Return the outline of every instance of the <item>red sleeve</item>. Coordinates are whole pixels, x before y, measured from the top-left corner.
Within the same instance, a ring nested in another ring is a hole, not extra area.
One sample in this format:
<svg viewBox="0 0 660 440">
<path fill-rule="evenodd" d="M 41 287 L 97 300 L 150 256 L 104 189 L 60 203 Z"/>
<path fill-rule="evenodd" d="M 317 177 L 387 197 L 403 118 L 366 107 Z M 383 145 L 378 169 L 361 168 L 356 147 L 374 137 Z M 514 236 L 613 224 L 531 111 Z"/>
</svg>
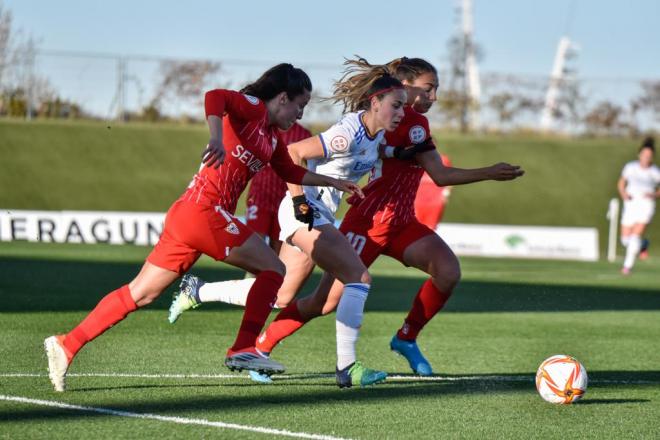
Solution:
<svg viewBox="0 0 660 440">
<path fill-rule="evenodd" d="M 287 149 L 286 144 L 284 144 L 278 135 L 278 143 L 274 151 L 270 162 L 271 166 L 278 176 L 288 183 L 297 184 L 302 184 L 302 180 L 304 176 L 308 171 L 308 170 L 293 163 Z"/>
<path fill-rule="evenodd" d="M 205 107 L 206 117 L 213 115 L 217 116 L 221 118 L 226 114 L 242 120 L 251 120 L 263 117 L 265 110 L 265 106 L 262 101 L 255 97 L 230 90 L 222 89 L 215 89 L 205 93 Z"/>
</svg>

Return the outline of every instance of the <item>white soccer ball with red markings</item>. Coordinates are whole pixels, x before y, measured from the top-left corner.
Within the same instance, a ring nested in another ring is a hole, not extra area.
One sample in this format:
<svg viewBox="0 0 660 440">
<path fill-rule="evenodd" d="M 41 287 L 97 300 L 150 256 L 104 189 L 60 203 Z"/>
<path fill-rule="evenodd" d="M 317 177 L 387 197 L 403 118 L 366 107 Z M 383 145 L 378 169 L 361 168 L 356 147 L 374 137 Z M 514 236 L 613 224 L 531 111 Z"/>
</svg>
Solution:
<svg viewBox="0 0 660 440">
<path fill-rule="evenodd" d="M 548 402 L 558 404 L 571 404 L 581 399 L 584 395 L 586 391 L 588 383 L 588 378 L 586 370 L 579 361 L 572 357 L 565 355 L 554 355 L 543 361 L 537 371 L 536 378 L 536 387 L 541 397 Z"/>
</svg>

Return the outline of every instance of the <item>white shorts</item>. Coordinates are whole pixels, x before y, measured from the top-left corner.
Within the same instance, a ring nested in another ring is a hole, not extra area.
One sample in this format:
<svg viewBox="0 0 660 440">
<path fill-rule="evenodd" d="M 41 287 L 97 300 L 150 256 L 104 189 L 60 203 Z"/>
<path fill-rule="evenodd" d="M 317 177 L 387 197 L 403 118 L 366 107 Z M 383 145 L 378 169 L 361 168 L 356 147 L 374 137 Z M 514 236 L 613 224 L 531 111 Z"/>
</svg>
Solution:
<svg viewBox="0 0 660 440">
<path fill-rule="evenodd" d="M 623 202 L 623 210 L 621 220 L 621 225 L 629 227 L 635 224 L 648 224 L 651 222 L 655 209 L 655 201 L 651 199 L 635 198 L 637 199 L 627 200 Z"/>
<path fill-rule="evenodd" d="M 280 226 L 280 232 L 279 239 L 290 244 L 289 238 L 300 228 L 308 228 L 308 224 L 301 222 L 295 218 L 292 199 L 288 191 L 282 200 L 278 212 L 278 219 Z M 330 224 L 335 225 L 334 215 L 322 204 L 308 200 L 308 203 L 314 212 L 314 227 Z"/>
</svg>

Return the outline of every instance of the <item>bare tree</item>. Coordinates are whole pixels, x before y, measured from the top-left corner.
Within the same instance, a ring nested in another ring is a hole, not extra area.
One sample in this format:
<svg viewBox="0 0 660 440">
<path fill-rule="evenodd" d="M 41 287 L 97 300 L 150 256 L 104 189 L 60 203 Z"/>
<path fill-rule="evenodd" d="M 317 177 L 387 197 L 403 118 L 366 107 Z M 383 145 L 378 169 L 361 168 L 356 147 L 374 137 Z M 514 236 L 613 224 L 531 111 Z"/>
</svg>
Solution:
<svg viewBox="0 0 660 440">
<path fill-rule="evenodd" d="M 623 108 L 608 101 L 601 101 L 585 115 L 584 122 L 589 132 L 595 134 L 607 135 L 610 134 L 617 134 L 625 125 L 621 120 L 623 113 Z"/>
<path fill-rule="evenodd" d="M 199 104 L 203 99 L 202 94 L 208 87 L 209 76 L 216 74 L 220 71 L 220 64 L 206 61 L 163 61 L 160 66 L 160 71 L 163 79 L 157 89 L 156 94 L 148 106 L 143 109 L 145 115 L 160 116 L 163 103 L 167 101 L 171 101 L 176 100 L 177 103 L 186 103 Z"/>
</svg>

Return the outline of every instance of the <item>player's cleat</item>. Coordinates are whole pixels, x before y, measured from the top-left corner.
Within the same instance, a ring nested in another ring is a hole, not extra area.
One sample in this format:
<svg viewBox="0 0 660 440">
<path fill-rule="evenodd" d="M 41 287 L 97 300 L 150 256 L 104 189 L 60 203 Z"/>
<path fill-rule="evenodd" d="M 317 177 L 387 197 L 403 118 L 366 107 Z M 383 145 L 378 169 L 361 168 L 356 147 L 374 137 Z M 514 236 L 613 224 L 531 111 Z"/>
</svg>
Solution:
<svg viewBox="0 0 660 440">
<path fill-rule="evenodd" d="M 640 251 L 639 255 L 639 259 L 642 260 L 647 260 L 649 257 L 649 253 L 647 249 Z"/>
<path fill-rule="evenodd" d="M 384 381 L 387 377 L 387 373 L 383 371 L 374 370 L 363 366 L 360 362 L 357 361 L 342 370 L 336 369 L 336 377 L 337 385 L 341 388 L 349 388 L 355 385 L 358 385 L 363 387 L 376 384 Z"/>
<path fill-rule="evenodd" d="M 174 323 L 184 311 L 196 308 L 200 305 L 195 298 L 200 287 L 205 283 L 199 278 L 191 274 L 187 274 L 182 277 L 179 287 L 179 291 L 174 294 L 173 300 L 169 310 L 168 320 L 170 323 Z"/>
<path fill-rule="evenodd" d="M 65 391 L 65 378 L 69 365 L 69 361 L 65 350 L 60 341 L 64 336 L 50 336 L 44 340 L 44 347 L 48 361 L 48 366 L 49 378 L 54 387 L 55 391 L 60 392 Z"/>
<path fill-rule="evenodd" d="M 432 368 L 430 364 L 421 352 L 416 342 L 417 341 L 408 341 L 399 339 L 395 334 L 390 343 L 391 350 L 405 358 L 409 364 L 414 373 L 423 376 L 429 376 L 433 374 Z"/>
<path fill-rule="evenodd" d="M 621 270 L 621 274 L 625 276 L 627 276 L 631 274 L 631 269 L 626 267 L 623 267 Z"/>
<path fill-rule="evenodd" d="M 253 347 L 251 348 L 235 352 L 229 350 L 224 362 L 227 367 L 232 371 L 251 370 L 264 375 L 281 374 L 286 370 L 283 365 L 271 359 Z"/>
<path fill-rule="evenodd" d="M 649 239 L 644 238 L 643 240 L 642 238 L 642 242 L 639 254 L 639 259 L 641 260 L 645 260 L 649 258 L 649 254 L 648 250 L 650 243 Z"/>
<path fill-rule="evenodd" d="M 272 378 L 267 374 L 263 374 L 253 370 L 249 370 L 249 375 L 252 381 L 264 384 L 272 384 L 273 382 Z"/>
</svg>

